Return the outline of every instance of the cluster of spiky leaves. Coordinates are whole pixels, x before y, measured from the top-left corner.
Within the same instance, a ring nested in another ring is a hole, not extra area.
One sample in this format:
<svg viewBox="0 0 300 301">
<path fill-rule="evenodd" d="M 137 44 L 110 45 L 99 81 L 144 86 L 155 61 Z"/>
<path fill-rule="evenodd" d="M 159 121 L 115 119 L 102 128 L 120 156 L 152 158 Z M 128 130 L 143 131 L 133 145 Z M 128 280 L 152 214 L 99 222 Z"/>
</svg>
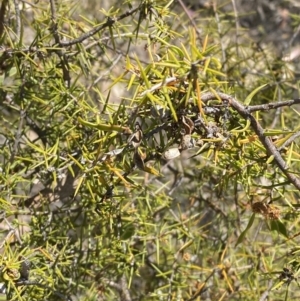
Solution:
<svg viewBox="0 0 300 301">
<path fill-rule="evenodd" d="M 13 21 L 2 30 L 2 48 L 0 58 L 1 128 L 0 132 L 1 186 L 1 280 L 4 284 L 6 297 L 10 300 L 176 300 L 194 300 L 200 298 L 240 300 L 257 299 L 272 287 L 266 276 L 278 268 L 281 273 L 274 287 L 281 288 L 284 283 L 295 283 L 298 268 L 297 247 L 286 257 L 286 245 L 293 246 L 297 236 L 294 229 L 298 217 L 295 211 L 298 193 L 272 160 L 248 122 L 218 96 L 220 92 L 236 95 L 247 106 L 287 98 L 297 92 L 292 73 L 285 64 L 266 63 L 265 48 L 258 51 L 244 39 L 238 46 L 227 37 L 234 32 L 234 23 L 221 31 L 222 11 L 215 7 L 214 17 L 203 11 L 202 32 L 190 27 L 185 14 L 179 13 L 174 1 L 126 1 L 100 13 L 95 19 L 89 20 L 80 6 L 70 9 L 71 2 L 22 4 L 22 10 L 8 11 Z M 273 138 L 279 147 L 296 132 L 298 111 L 282 110 L 255 113 L 257 120 L 262 120 L 267 134 Z M 284 157 L 293 170 L 298 169 L 298 146 L 293 142 L 286 147 Z M 206 91 L 215 94 L 215 100 L 204 102 L 201 97 Z M 269 293 L 275 296 L 285 293 L 283 289 Z M 29 37 L 24 34 L 24 27 L 30 32 Z M 273 119 L 278 120 L 271 129 Z"/>
</svg>

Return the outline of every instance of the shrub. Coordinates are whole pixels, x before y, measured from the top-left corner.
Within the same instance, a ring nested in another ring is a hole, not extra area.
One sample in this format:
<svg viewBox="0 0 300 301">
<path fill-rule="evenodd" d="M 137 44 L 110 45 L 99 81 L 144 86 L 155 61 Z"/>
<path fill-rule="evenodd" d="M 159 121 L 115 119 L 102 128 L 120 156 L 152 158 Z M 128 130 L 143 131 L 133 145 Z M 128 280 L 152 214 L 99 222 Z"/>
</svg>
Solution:
<svg viewBox="0 0 300 301">
<path fill-rule="evenodd" d="M 2 48 L 0 61 L 1 125 L 1 189 L 0 193 L 2 230 L 0 263 L 2 290 L 8 300 L 185 300 L 209 299 L 250 300 L 287 296 L 287 288 L 296 284 L 298 268 L 295 226 L 297 221 L 297 199 L 299 195 L 298 110 L 298 88 L 293 65 L 280 58 L 264 44 L 254 43 L 248 34 L 242 35 L 237 18 L 223 7 L 211 6 L 198 9 L 200 20 L 192 16 L 192 10 L 179 1 L 181 5 L 165 1 L 127 1 L 99 9 L 94 1 L 85 6 L 68 1 L 52 2 L 35 3 L 3 1 L 0 11 Z M 271 283 L 270 278 L 275 271 L 280 272 Z M 289 296 L 297 296 L 292 289 Z"/>
</svg>

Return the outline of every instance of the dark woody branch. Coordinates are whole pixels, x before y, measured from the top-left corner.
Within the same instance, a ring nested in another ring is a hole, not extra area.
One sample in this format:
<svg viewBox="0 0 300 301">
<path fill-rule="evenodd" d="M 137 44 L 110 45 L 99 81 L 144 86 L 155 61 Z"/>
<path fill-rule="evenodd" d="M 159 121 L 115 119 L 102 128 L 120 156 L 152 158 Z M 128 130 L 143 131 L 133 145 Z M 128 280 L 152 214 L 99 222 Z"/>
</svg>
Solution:
<svg viewBox="0 0 300 301">
<path fill-rule="evenodd" d="M 65 41 L 60 41 L 59 44 L 59 46 L 64 47 L 66 47 L 74 45 L 78 43 L 80 43 L 107 27 L 111 27 L 113 25 L 117 22 L 131 15 L 132 15 L 140 9 L 140 7 L 138 7 L 133 9 L 132 9 L 117 17 L 113 18 L 108 17 L 106 22 L 97 26 L 91 30 L 87 32 L 81 36 L 70 41 L 64 42 Z"/>
<path fill-rule="evenodd" d="M 276 109 L 280 107 L 291 106 L 291 105 L 300 104 L 300 99 L 295 99 L 286 101 L 271 103 L 259 105 L 255 105 L 246 107 L 248 112 L 263 111 L 272 109 Z"/>
<path fill-rule="evenodd" d="M 290 171 L 280 153 L 272 141 L 268 136 L 264 135 L 264 130 L 258 121 L 252 116 L 251 112 L 257 111 L 259 106 L 245 106 L 239 102 L 233 97 L 227 94 L 223 93 L 214 93 L 208 92 L 201 95 L 202 102 L 206 102 L 210 100 L 220 99 L 223 101 L 225 101 L 245 119 L 250 121 L 250 124 L 252 128 L 265 148 L 269 156 L 273 156 L 275 161 L 277 165 L 280 169 L 295 187 L 300 191 L 300 179 L 297 177 Z M 296 100 L 284 102 L 281 102 L 281 106 L 288 106 L 293 104 L 300 103 L 300 99 L 296 99 Z M 269 109 L 276 108 L 276 104 L 272 103 L 267 105 L 261 105 L 262 110 L 265 110 L 265 108 L 269 107 Z"/>
</svg>

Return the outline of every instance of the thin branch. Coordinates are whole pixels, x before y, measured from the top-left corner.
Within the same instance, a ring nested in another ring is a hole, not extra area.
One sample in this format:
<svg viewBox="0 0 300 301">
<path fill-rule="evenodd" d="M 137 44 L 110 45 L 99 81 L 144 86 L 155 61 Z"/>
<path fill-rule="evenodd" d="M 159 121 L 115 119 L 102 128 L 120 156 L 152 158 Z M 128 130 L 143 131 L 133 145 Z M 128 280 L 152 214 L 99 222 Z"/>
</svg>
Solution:
<svg viewBox="0 0 300 301">
<path fill-rule="evenodd" d="M 278 149 L 278 151 L 280 151 L 289 146 L 296 138 L 300 137 L 300 131 L 299 131 L 295 133 L 281 145 Z"/>
<path fill-rule="evenodd" d="M 268 288 L 264 291 L 259 300 L 260 301 L 266 301 L 264 300 L 268 299 L 268 297 L 270 293 L 271 289 L 273 285 L 273 281 L 272 278 L 269 282 Z"/>
<path fill-rule="evenodd" d="M 299 25 L 293 35 L 290 41 L 289 42 L 289 46 L 291 47 L 294 42 L 296 38 L 300 33 L 300 25 Z"/>
<path fill-rule="evenodd" d="M 187 16 L 196 32 L 200 41 L 200 43 L 202 43 L 201 34 L 200 29 L 199 31 L 199 27 L 194 20 L 192 15 L 191 14 L 189 10 L 183 2 L 182 0 L 178 0 L 179 3 Z"/>
<path fill-rule="evenodd" d="M 56 16 L 56 10 L 54 0 L 50 0 L 51 17 L 52 25 L 52 30 L 56 45 L 57 44 L 61 43 L 60 42 L 60 41 L 57 29 Z"/>
<path fill-rule="evenodd" d="M 146 90 L 141 93 L 141 96 L 145 96 L 147 93 L 151 93 L 163 87 L 163 86 L 167 86 L 169 84 L 173 82 L 176 82 L 177 80 L 177 78 L 175 77 L 170 77 L 163 80 L 163 81 L 159 83 L 154 85 L 149 89 Z"/>
<path fill-rule="evenodd" d="M 65 82 L 67 87 L 70 88 L 71 82 L 71 78 L 69 70 L 70 70 L 66 54 L 60 49 L 55 51 L 61 61 L 61 68 L 63 72 L 63 78 Z M 51 30 L 55 41 L 55 44 L 59 45 L 61 44 L 58 31 L 57 28 L 58 27 L 56 21 L 56 10 L 54 0 L 50 0 L 51 14 L 52 26 Z"/>
<path fill-rule="evenodd" d="M 15 229 L 11 228 L 10 227 L 9 231 L 4 239 L 0 244 L 0 251 L 4 246 L 4 245 L 10 241 L 13 237 L 15 233 Z M 1 230 L 3 230 L 2 228 Z"/>
<path fill-rule="evenodd" d="M 132 15 L 139 10 L 140 7 L 136 7 L 138 8 L 135 8 L 126 12 L 118 17 L 114 18 L 115 19 L 108 17 L 106 22 L 96 27 L 79 37 L 67 42 L 62 41 L 58 44 L 62 47 L 66 47 L 74 45 L 82 42 L 90 37 L 94 35 L 103 29 L 107 27 L 111 27 L 113 25 L 117 22 L 131 15 Z"/>
<path fill-rule="evenodd" d="M 274 129 L 276 126 L 279 120 L 279 116 L 280 117 L 282 112 L 282 108 L 280 107 L 276 109 L 274 118 L 270 127 L 270 129 Z"/>
<path fill-rule="evenodd" d="M 1 5 L 0 12 L 0 38 L 3 34 L 4 30 L 4 22 L 5 24 L 4 20 L 6 9 L 7 3 L 8 5 L 8 0 L 3 0 Z"/>
<path fill-rule="evenodd" d="M 235 21 L 236 33 L 235 38 L 236 52 L 238 58 L 239 56 L 239 46 L 238 37 L 239 29 L 240 25 L 239 27 L 238 13 L 236 5 L 235 0 L 232 0 L 232 4 L 234 13 Z"/>
<path fill-rule="evenodd" d="M 217 6 L 215 2 L 213 4 L 213 8 L 215 15 L 216 22 L 217 24 L 217 28 L 220 39 L 220 44 L 222 56 L 222 62 L 224 66 L 226 73 L 228 68 L 227 69 L 228 64 L 226 64 L 226 52 L 225 47 L 226 47 L 224 42 L 223 41 L 221 27 L 221 23 L 218 12 L 217 11 Z"/>
<path fill-rule="evenodd" d="M 16 154 L 18 153 L 18 149 L 22 136 L 24 125 L 24 121 L 26 114 L 27 113 L 23 110 L 20 110 L 20 117 L 18 129 L 15 136 L 15 140 L 13 149 L 11 154 L 10 161 L 11 162 L 13 162 Z"/>
<path fill-rule="evenodd" d="M 300 99 L 295 99 L 286 101 L 271 103 L 259 105 L 255 105 L 246 107 L 244 108 L 247 108 L 247 112 L 251 113 L 257 111 L 266 111 L 272 109 L 276 109 L 280 107 L 291 106 L 296 104 L 300 104 Z"/>
<path fill-rule="evenodd" d="M 83 91 L 80 93 L 78 98 L 79 98 L 88 92 L 100 81 L 106 76 L 110 74 L 112 70 L 117 64 L 122 57 L 122 56 L 120 53 L 113 61 L 113 62 L 109 68 L 108 68 L 104 74 L 102 74 L 89 85 L 85 91 Z"/>
<path fill-rule="evenodd" d="M 132 299 L 130 295 L 130 292 L 128 288 L 126 279 L 125 275 L 122 275 L 121 279 L 120 280 L 121 290 L 122 288 L 121 295 L 121 300 L 126 301 L 132 301 Z"/>
<path fill-rule="evenodd" d="M 16 17 L 16 35 L 18 43 L 20 42 L 21 31 L 21 27 L 20 14 L 19 4 L 18 0 L 14 0 L 15 11 Z"/>
<path fill-rule="evenodd" d="M 219 267 L 212 270 L 212 271 L 205 280 L 200 287 L 191 298 L 190 298 L 186 301 L 192 301 L 196 299 L 208 288 L 206 287 L 208 280 L 212 277 L 213 277 L 216 272 L 220 271 Z"/>
<path fill-rule="evenodd" d="M 171 301 L 173 296 L 172 294 L 173 290 L 173 284 L 176 274 L 178 271 L 178 266 L 179 266 L 178 262 L 178 258 L 180 254 L 181 253 L 177 252 L 176 253 L 174 256 L 174 260 L 172 266 L 172 272 L 168 280 L 169 284 L 169 287 L 167 301 Z"/>
<path fill-rule="evenodd" d="M 240 114 L 244 119 L 249 120 L 252 128 L 265 148 L 269 156 L 273 156 L 275 161 L 277 165 L 280 169 L 294 186 L 300 191 L 300 179 L 290 172 L 286 163 L 278 150 L 275 146 L 270 138 L 264 135 L 264 130 L 256 119 L 252 116 L 250 111 L 251 107 L 244 106 L 233 97 L 227 94 L 223 93 L 213 93 L 209 92 L 201 95 L 201 99 L 205 102 L 216 99 L 218 97 L 222 100 L 228 102 L 228 104 Z M 285 105 L 290 105 L 300 103 L 300 99 L 284 102 L 281 103 L 281 107 L 285 103 Z M 266 108 L 276 108 L 277 103 L 262 105 L 262 108 L 266 110 Z M 253 106 L 257 111 L 257 106 Z"/>
<path fill-rule="evenodd" d="M 130 293 L 128 289 L 125 275 L 122 275 L 121 280 L 120 278 L 119 283 L 113 282 L 115 281 L 107 280 L 105 281 L 109 286 L 117 290 L 120 296 L 120 300 L 125 301 L 132 301 L 132 299 L 130 295 Z"/>
<path fill-rule="evenodd" d="M 37 134 L 39 138 L 43 143 L 44 145 L 48 145 L 47 144 L 46 130 L 43 130 L 26 114 L 26 122 L 29 127 Z"/>
<path fill-rule="evenodd" d="M 72 299 L 70 296 L 66 296 L 66 295 L 58 291 L 53 290 L 52 288 L 37 281 L 23 280 L 21 279 L 15 283 L 17 287 L 18 286 L 37 286 L 46 289 L 50 290 L 53 294 L 61 299 L 61 300 L 72 301 Z"/>
<path fill-rule="evenodd" d="M 39 209 L 43 204 L 43 198 L 47 199 L 49 203 L 53 203 L 59 200 L 63 203 L 67 202 L 71 198 L 72 198 L 79 182 L 80 173 L 78 167 L 74 167 L 72 174 L 69 170 L 66 174 L 65 177 L 61 178 L 57 183 L 54 189 L 49 187 L 51 182 L 50 178 L 47 183 L 43 183 L 46 187 L 37 193 L 24 200 L 19 200 L 19 206 L 23 206 L 27 207 L 34 206 Z"/>
<path fill-rule="evenodd" d="M 274 118 L 270 127 L 272 129 L 276 127 L 277 123 L 279 120 L 281 115 L 282 109 L 281 107 L 280 107 L 276 109 Z M 277 83 L 276 85 L 278 89 L 278 102 L 282 102 L 282 95 L 280 87 L 279 89 L 279 84 Z"/>
<path fill-rule="evenodd" d="M 136 35 L 130 32 L 128 33 L 121 33 L 115 34 L 101 38 L 91 42 L 91 43 L 84 47 L 85 50 L 87 50 L 102 42 L 110 41 L 112 37 L 114 39 L 131 38 L 136 37 Z M 149 39 L 149 34 L 147 33 L 143 33 L 139 32 L 138 37 L 139 38 L 147 41 L 148 37 Z M 158 37 L 158 35 L 150 35 L 153 36 L 154 39 Z"/>
<path fill-rule="evenodd" d="M 41 9 L 41 7 L 30 2 L 25 0 L 19 0 L 22 2 L 32 7 L 36 8 Z"/>
</svg>

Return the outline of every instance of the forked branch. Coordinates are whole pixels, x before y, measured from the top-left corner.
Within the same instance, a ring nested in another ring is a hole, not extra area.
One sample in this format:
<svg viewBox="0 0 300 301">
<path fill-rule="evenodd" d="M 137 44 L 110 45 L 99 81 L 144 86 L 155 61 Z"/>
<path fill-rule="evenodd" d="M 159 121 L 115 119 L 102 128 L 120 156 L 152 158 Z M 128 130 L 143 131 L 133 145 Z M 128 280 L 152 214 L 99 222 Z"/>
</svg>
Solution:
<svg viewBox="0 0 300 301">
<path fill-rule="evenodd" d="M 245 106 L 230 95 L 223 93 L 214 93 L 209 92 L 201 94 L 201 98 L 204 103 L 205 102 L 219 98 L 223 101 L 225 101 L 246 120 L 249 120 L 252 128 L 265 148 L 269 156 L 273 156 L 275 161 L 277 165 L 280 169 L 295 187 L 300 191 L 300 179 L 293 174 L 289 169 L 286 163 L 282 157 L 279 151 L 274 144 L 270 138 L 264 134 L 264 130 L 258 121 L 252 116 L 251 112 L 259 110 L 274 109 L 281 106 L 288 106 L 300 103 L 300 99 L 297 99 L 279 103 L 270 103 L 265 105 L 253 106 Z"/>
</svg>

